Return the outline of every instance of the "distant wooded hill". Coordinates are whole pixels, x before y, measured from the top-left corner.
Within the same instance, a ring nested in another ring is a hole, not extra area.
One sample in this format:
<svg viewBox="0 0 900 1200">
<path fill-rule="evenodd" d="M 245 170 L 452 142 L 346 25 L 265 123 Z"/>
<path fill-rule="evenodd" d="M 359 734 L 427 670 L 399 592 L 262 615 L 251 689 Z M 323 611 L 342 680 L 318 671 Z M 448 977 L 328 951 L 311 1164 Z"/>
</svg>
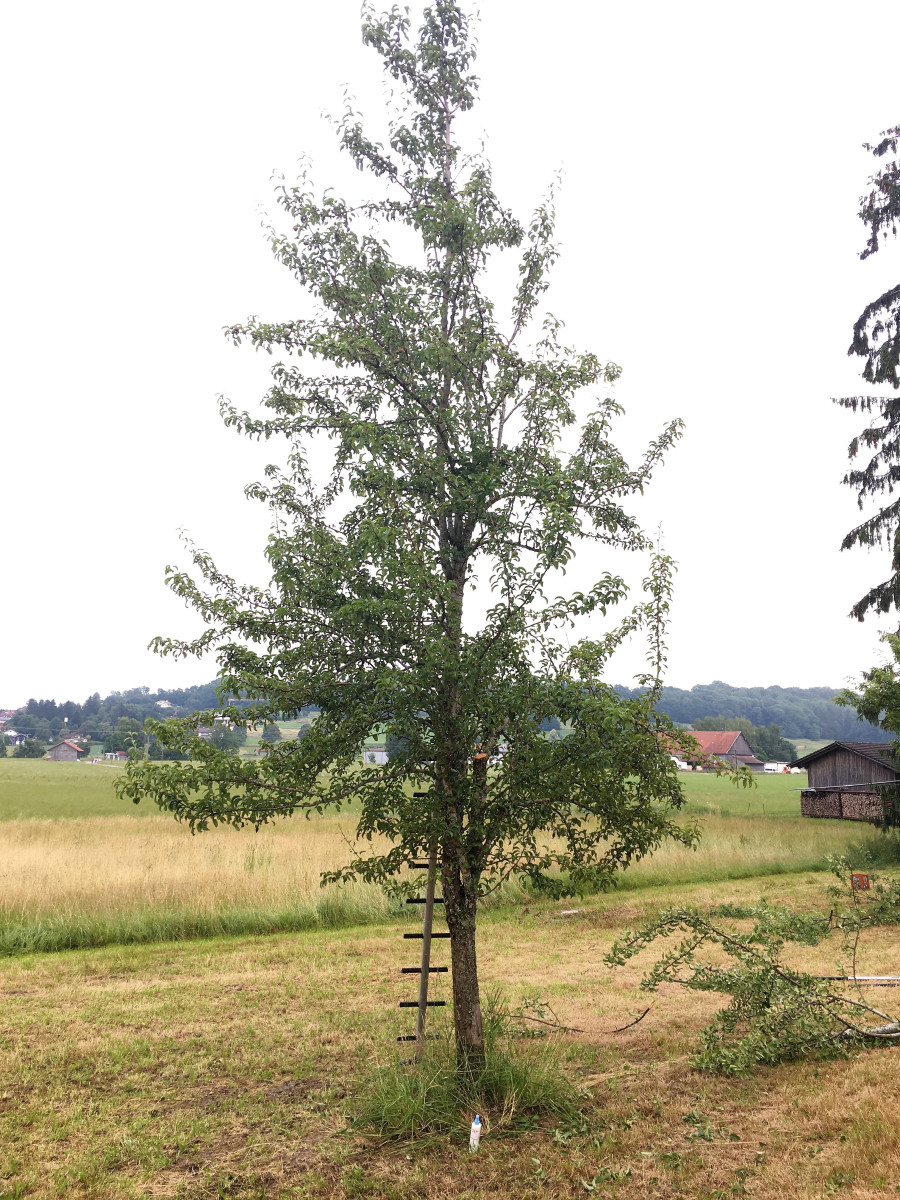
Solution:
<svg viewBox="0 0 900 1200">
<path fill-rule="evenodd" d="M 96 741 L 105 741 L 122 717 L 142 722 L 147 716 L 187 715 L 192 712 L 218 708 L 214 682 L 183 689 L 160 690 L 155 693 L 144 687 L 114 692 L 103 698 L 96 692 L 82 703 L 69 700 L 61 702 L 50 699 L 31 699 L 6 722 L 5 726 L 40 740 L 51 740 L 74 733 L 79 733 Z M 172 708 L 161 707 L 159 701 L 166 701 Z"/>
<path fill-rule="evenodd" d="M 95 741 L 106 742 L 122 718 L 142 724 L 147 717 L 187 716 L 194 712 L 216 710 L 222 706 L 216 695 L 216 680 L 206 684 L 180 689 L 160 689 L 154 693 L 144 686 L 112 693 L 102 699 L 97 692 L 81 703 L 32 698 L 4 723 L 6 728 L 36 739 L 48 741 L 78 733 Z"/>
<path fill-rule="evenodd" d="M 718 680 L 710 684 L 698 685 L 688 690 L 671 687 L 664 688 L 659 708 L 675 721 L 687 725 L 705 717 L 722 715 L 746 718 L 757 726 L 779 725 L 782 736 L 790 738 L 889 742 L 893 735 L 857 718 L 854 710 L 837 706 L 833 701 L 838 689 L 774 687 L 738 688 Z M 624 696 L 636 696 L 640 690 L 618 685 L 615 689 Z"/>
<path fill-rule="evenodd" d="M 892 735 L 866 722 L 857 721 L 854 710 L 839 707 L 832 702 L 837 689 L 778 687 L 740 688 L 716 681 L 686 690 L 666 686 L 659 707 L 676 722 L 687 724 L 711 716 L 745 718 L 757 726 L 778 725 L 782 735 L 788 738 L 850 740 L 889 742 Z M 82 703 L 31 699 L 6 725 L 30 736 L 52 739 L 67 731 L 79 731 L 103 741 L 122 716 L 142 721 L 148 716 L 186 715 L 195 711 L 218 709 L 214 682 L 182 689 L 162 689 L 151 693 L 147 687 L 112 693 L 102 700 L 98 692 Z M 638 691 L 619 684 L 615 690 L 626 696 L 638 695 Z M 160 707 L 159 701 L 167 701 L 173 708 Z"/>
</svg>

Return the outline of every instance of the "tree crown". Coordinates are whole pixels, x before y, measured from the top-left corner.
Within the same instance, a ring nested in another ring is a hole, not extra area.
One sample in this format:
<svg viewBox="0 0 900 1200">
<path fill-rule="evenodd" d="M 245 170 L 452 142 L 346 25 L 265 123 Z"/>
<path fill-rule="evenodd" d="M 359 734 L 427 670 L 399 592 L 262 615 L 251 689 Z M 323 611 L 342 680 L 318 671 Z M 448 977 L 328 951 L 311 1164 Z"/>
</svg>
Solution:
<svg viewBox="0 0 900 1200">
<path fill-rule="evenodd" d="M 627 595 L 623 578 L 601 569 L 588 591 L 554 592 L 579 545 L 648 550 L 651 544 L 623 503 L 643 488 L 682 428 L 672 420 L 633 469 L 609 439 L 619 407 L 608 391 L 620 368 L 564 346 L 560 321 L 538 312 L 556 253 L 552 196 L 523 225 L 497 200 L 487 162 L 459 147 L 454 122 L 474 104 L 477 85 L 468 19 L 453 0 L 435 0 L 412 42 L 408 15 L 396 9 L 379 20 L 366 9 L 362 34 L 406 96 L 391 121 L 388 147 L 372 141 L 352 110 L 339 122 L 339 141 L 357 166 L 382 180 L 386 194 L 361 205 L 314 194 L 306 181 L 278 190 L 290 230 L 271 229 L 272 250 L 315 301 L 314 315 L 274 324 L 256 319 L 228 328 L 230 338 L 292 359 L 275 363 L 262 417 L 221 405 L 225 423 L 254 438 L 287 438 L 290 457 L 247 490 L 276 514 L 267 550 L 272 578 L 268 588 L 245 587 L 220 571 L 204 551 L 191 547 L 195 576 L 170 567 L 169 585 L 203 616 L 207 629 L 192 642 L 159 637 L 153 645 L 163 654 L 218 653 L 223 694 L 247 697 L 249 707 L 225 712 L 232 720 L 260 722 L 316 705 L 322 713 L 303 740 L 278 742 L 253 763 L 223 755 L 195 735 L 199 718 L 154 725 L 159 741 L 189 747 L 194 763 L 160 768 L 132 762 L 121 790 L 136 800 L 147 793 L 200 830 L 210 822 L 253 823 L 359 799 L 361 837 L 386 836 L 394 848 L 357 858 L 341 875 L 383 880 L 402 868 L 411 852 L 437 842 L 477 888 L 519 870 L 548 888 L 608 883 L 617 867 L 650 850 L 663 836 L 693 837 L 669 817 L 682 798 L 667 750 L 676 731 L 655 712 L 673 564 L 657 552 L 645 584 L 647 595 L 610 634 L 568 644 L 564 631 L 585 616 L 603 614 Z M 626 700 L 601 681 L 605 662 L 625 637 L 642 628 L 649 634 L 649 693 Z M 507 318 L 502 320 L 485 284 L 490 254 L 512 249 L 519 253 L 518 281 Z M 365 738 L 379 726 L 400 750 L 375 769 L 359 763 Z M 405 261 L 392 255 L 386 234 L 399 226 L 416 236 L 420 252 Z M 466 605 L 477 579 L 491 589 L 487 611 L 473 620 Z M 556 716 L 569 736 L 548 741 L 540 725 Z M 426 804 L 410 793 L 424 786 L 432 796 Z M 585 414 L 583 394 L 597 388 Z"/>
</svg>

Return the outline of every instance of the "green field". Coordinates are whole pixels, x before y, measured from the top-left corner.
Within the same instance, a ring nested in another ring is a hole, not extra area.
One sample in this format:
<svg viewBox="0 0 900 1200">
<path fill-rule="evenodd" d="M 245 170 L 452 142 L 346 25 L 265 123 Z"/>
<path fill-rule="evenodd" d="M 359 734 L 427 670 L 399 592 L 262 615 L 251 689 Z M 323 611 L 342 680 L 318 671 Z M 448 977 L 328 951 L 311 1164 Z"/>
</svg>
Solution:
<svg viewBox="0 0 900 1200">
<path fill-rule="evenodd" d="M 685 811 L 691 813 L 706 813 L 724 816 L 741 816 L 749 818 L 780 817 L 800 817 L 800 789 L 808 786 L 806 773 L 792 775 L 760 773 L 754 776 L 754 786 L 746 789 L 736 787 L 727 780 L 708 773 L 681 772 L 679 778 L 687 800 Z"/>
<path fill-rule="evenodd" d="M 790 739 L 796 747 L 797 757 L 801 757 L 820 749 L 827 745 L 831 744 L 834 739 Z"/>
<path fill-rule="evenodd" d="M 35 820 L 62 820 L 80 817 L 102 817 L 118 815 L 148 816 L 159 811 L 155 805 L 146 803 L 137 806 L 117 799 L 114 790 L 114 782 L 124 769 L 121 765 L 105 762 L 94 765 L 87 763 L 60 763 L 31 759 L 8 758 L 0 759 L 0 821 Z"/>
<path fill-rule="evenodd" d="M 117 800 L 113 786 L 124 767 L 111 763 L 53 763 L 42 760 L 0 758 L 0 821 L 40 819 L 60 820 L 76 818 L 114 816 L 146 816 L 158 813 L 156 806 L 145 803 L 137 805 Z M 806 784 L 806 775 L 757 775 L 753 789 L 739 789 L 711 774 L 684 772 L 679 777 L 688 800 L 686 812 L 748 816 L 799 816 L 799 789 Z M 301 721 L 282 725 L 284 737 L 296 737 Z"/>
</svg>

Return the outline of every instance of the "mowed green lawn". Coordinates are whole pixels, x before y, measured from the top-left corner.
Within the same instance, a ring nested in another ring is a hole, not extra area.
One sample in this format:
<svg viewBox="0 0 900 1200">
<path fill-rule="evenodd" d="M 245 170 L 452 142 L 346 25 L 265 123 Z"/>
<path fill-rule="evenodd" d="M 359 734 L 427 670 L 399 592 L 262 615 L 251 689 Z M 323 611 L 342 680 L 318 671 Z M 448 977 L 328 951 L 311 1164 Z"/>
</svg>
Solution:
<svg viewBox="0 0 900 1200">
<path fill-rule="evenodd" d="M 400 968 L 414 960 L 397 921 L 356 928 L 0 958 L 0 1198 L 32 1200 L 64 1196 L 100 1200 L 520 1200 L 810 1200 L 831 1197 L 866 1200 L 895 1196 L 900 1177 L 898 1049 L 883 1045 L 834 1063 L 793 1062 L 737 1080 L 702 1074 L 691 1065 L 701 1031 L 721 999 L 668 987 L 652 996 L 638 990 L 644 962 L 611 972 L 602 961 L 614 938 L 668 904 L 755 901 L 760 894 L 804 908 L 821 906 L 823 876 L 795 875 L 780 879 L 656 889 L 559 906 L 545 902 L 486 913 L 479 922 L 479 966 L 485 995 L 504 992 L 513 1006 L 544 1001 L 570 1029 L 550 1042 L 525 1037 L 512 1043 L 523 1056 L 549 1049 L 583 1095 L 576 1119 L 482 1109 L 485 1129 L 477 1156 L 466 1150 L 471 1112 L 461 1111 L 454 1132 L 420 1144 L 381 1145 L 350 1125 L 372 1064 L 391 1064 L 406 1050 L 394 1040 L 412 1028 L 412 1016 L 397 1003 L 414 994 Z M 872 974 L 897 973 L 894 931 L 862 948 L 861 969 Z M 436 1037 L 447 1037 L 450 1006 L 435 1010 L 429 1026 Z M 818 949 L 802 951 L 808 969 L 825 970 L 831 960 Z M 433 995 L 451 1000 L 449 975 L 435 977 Z"/>
<path fill-rule="evenodd" d="M 693 814 L 713 814 L 726 817 L 731 816 L 767 818 L 776 817 L 800 817 L 800 789 L 807 786 L 806 772 L 799 774 L 758 774 L 753 776 L 755 786 L 748 788 L 738 788 L 728 780 L 710 773 L 681 772 L 679 778 L 688 801 L 684 810 Z"/>
<path fill-rule="evenodd" d="M 160 810 L 149 801 L 137 805 L 117 799 L 113 785 L 124 769 L 118 764 L 56 763 L 41 760 L 14 759 L 0 759 L 0 821 L 44 819 L 56 820 L 88 817 L 156 815 Z M 713 814 L 725 816 L 800 816 L 799 788 L 806 786 L 806 775 L 757 775 L 752 789 L 737 789 L 729 781 L 708 773 L 683 772 L 680 779 L 688 800 L 685 811 L 694 814 Z"/>
<path fill-rule="evenodd" d="M 155 804 L 145 802 L 137 806 L 117 798 L 114 789 L 115 780 L 121 777 L 124 767 L 115 764 L 66 763 L 8 757 L 0 760 L 0 821 L 47 819 L 56 820 L 89 817 L 125 815 L 146 816 L 160 812 Z"/>
</svg>

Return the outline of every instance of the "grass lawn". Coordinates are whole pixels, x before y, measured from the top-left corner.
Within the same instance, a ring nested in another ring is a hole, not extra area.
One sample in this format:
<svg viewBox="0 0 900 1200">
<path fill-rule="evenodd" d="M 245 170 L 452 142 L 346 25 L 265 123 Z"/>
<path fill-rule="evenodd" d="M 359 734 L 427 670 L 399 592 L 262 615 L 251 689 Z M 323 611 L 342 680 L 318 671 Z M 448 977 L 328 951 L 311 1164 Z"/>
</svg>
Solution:
<svg viewBox="0 0 900 1200">
<path fill-rule="evenodd" d="M 0 759 L 0 822 L 41 819 L 56 820 L 88 816 L 136 815 L 142 817 L 160 812 L 154 803 L 137 806 L 117 799 L 114 790 L 114 783 L 124 769 L 121 765 L 105 762 L 93 765 L 89 762 L 69 763 L 7 757 Z"/>
<path fill-rule="evenodd" d="M 669 844 L 624 875 L 618 892 L 554 905 L 511 885 L 480 915 L 480 963 L 485 994 L 501 988 L 515 1005 L 532 998 L 549 1002 L 563 1023 L 585 1031 L 560 1037 L 552 1048 L 583 1095 L 583 1121 L 519 1118 L 516 1138 L 487 1122 L 479 1156 L 465 1150 L 470 1113 L 460 1113 L 457 1135 L 425 1145 L 379 1145 L 351 1127 L 360 1084 L 373 1065 L 397 1061 L 396 1035 L 410 1031 L 413 1017 L 396 1006 L 414 990 L 399 968 L 415 964 L 415 945 L 402 940 L 406 911 L 372 888 L 321 891 L 317 873 L 347 857 L 353 814 L 284 822 L 257 833 L 224 829 L 195 837 L 168 816 L 116 801 L 116 768 L 0 759 L 0 1144 L 0 1200 L 16 1197 L 244 1197 L 427 1198 L 696 1197 L 706 1200 L 842 1195 L 858 1200 L 895 1193 L 900 1184 L 899 1079 L 895 1049 L 885 1046 L 842 1063 L 784 1065 L 736 1082 L 701 1074 L 690 1063 L 698 1032 L 717 1006 L 717 998 L 663 989 L 640 1024 L 617 1033 L 649 1003 L 638 989 L 641 962 L 611 973 L 601 958 L 615 936 L 665 904 L 767 898 L 812 904 L 822 890 L 822 857 L 872 836 L 864 826 L 799 818 L 798 776 L 759 776 L 757 788 L 743 793 L 710 775 L 685 774 L 686 819 L 702 822 L 704 837 L 698 852 Z M 871 936 L 859 964 L 862 974 L 900 974 L 896 937 Z M 448 1009 L 432 1018 L 434 1037 L 448 1036 Z M 821 949 L 801 951 L 809 965 L 831 966 Z M 436 976 L 433 996 L 448 996 L 448 976 Z M 524 1053 L 542 1052 L 547 1042 L 524 1040 Z M 446 962 L 446 944 L 435 943 L 434 962 Z"/>
<path fill-rule="evenodd" d="M 156 806 L 145 802 L 139 805 L 121 801 L 115 796 L 114 783 L 124 768 L 117 763 L 62 763 L 8 758 L 0 760 L 0 822 L 39 819 L 59 820 L 120 815 L 144 817 L 158 813 Z M 687 797 L 686 813 L 752 817 L 770 816 L 800 816 L 799 789 L 806 785 L 806 775 L 756 775 L 754 788 L 739 789 L 710 773 L 683 772 L 678 776 Z M 295 738 L 302 722 L 282 724 L 285 738 Z"/>
<path fill-rule="evenodd" d="M 800 789 L 807 786 L 807 773 L 793 775 L 760 773 L 754 776 L 755 787 L 740 789 L 711 773 L 680 772 L 679 779 L 687 799 L 685 812 L 723 816 L 740 816 L 748 818 L 800 817 Z"/>
<path fill-rule="evenodd" d="M 480 922 L 480 965 L 485 989 L 502 987 L 514 1002 L 529 997 L 547 999 L 563 1022 L 585 1031 L 560 1037 L 555 1048 L 571 1078 L 584 1090 L 583 1122 L 520 1119 L 518 1137 L 492 1135 L 490 1112 L 478 1157 L 465 1150 L 469 1113 L 461 1113 L 456 1136 L 425 1145 L 379 1145 L 349 1128 L 359 1084 L 373 1065 L 397 1059 L 396 1037 L 413 1019 L 395 1006 L 412 991 L 398 970 L 411 959 L 397 925 L 107 949 L 0 959 L 0 1197 L 23 1197 L 369 1197 L 380 1200 L 504 1197 L 543 1200 L 593 1195 L 628 1200 L 682 1196 L 713 1199 L 842 1196 L 858 1200 L 895 1194 L 900 1183 L 900 1076 L 895 1049 L 881 1047 L 840 1063 L 784 1065 L 738 1081 L 701 1074 L 690 1065 L 698 1031 L 716 1006 L 716 998 L 666 991 L 648 1000 L 638 990 L 640 964 L 610 972 L 600 958 L 616 934 L 665 903 L 768 896 L 806 904 L 818 895 L 823 877 L 808 873 L 715 886 L 661 887 L 582 901 L 575 916 L 559 916 L 560 905 L 525 903 L 486 913 Z M 872 973 L 898 973 L 896 938 L 879 936 L 867 943 L 861 968 Z M 625 1032 L 613 1033 L 651 1003 L 647 1018 Z M 450 1018 L 439 1010 L 431 1029 L 442 1037 Z M 446 978 L 437 977 L 436 993 L 447 994 Z"/>
</svg>

